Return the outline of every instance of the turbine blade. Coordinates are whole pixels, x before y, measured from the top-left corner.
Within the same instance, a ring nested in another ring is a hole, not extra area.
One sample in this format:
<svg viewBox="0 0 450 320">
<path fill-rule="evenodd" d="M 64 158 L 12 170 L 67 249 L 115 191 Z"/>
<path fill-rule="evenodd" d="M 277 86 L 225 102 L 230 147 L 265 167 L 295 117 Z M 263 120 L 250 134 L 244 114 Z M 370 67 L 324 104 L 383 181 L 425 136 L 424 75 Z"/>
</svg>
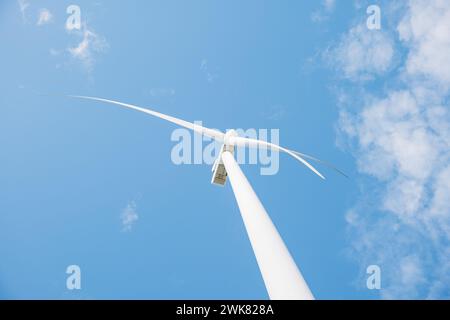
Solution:
<svg viewBox="0 0 450 320">
<path fill-rule="evenodd" d="M 244 147 L 254 148 L 261 147 L 267 148 L 273 150 L 273 151 L 284 152 L 288 154 L 296 159 L 302 163 L 317 175 L 323 179 L 326 178 L 316 169 L 313 166 L 300 156 L 296 154 L 292 151 L 272 143 L 260 140 L 235 136 L 231 136 L 225 143 L 237 146 Z"/>
<path fill-rule="evenodd" d="M 340 174 L 347 178 L 349 178 L 349 176 L 339 169 L 332 164 L 328 162 L 321 160 L 310 155 L 306 154 L 291 150 L 294 153 L 300 156 L 300 157 L 304 158 L 317 162 L 330 168 L 334 170 Z"/>
<path fill-rule="evenodd" d="M 69 97 L 74 98 L 89 100 L 114 104 L 149 114 L 173 123 L 188 129 L 190 129 L 202 135 L 205 135 L 219 141 L 223 141 L 224 137 L 223 133 L 217 130 L 204 127 L 190 122 L 157 112 L 152 110 L 129 104 L 107 99 L 87 96 L 69 95 Z"/>
</svg>

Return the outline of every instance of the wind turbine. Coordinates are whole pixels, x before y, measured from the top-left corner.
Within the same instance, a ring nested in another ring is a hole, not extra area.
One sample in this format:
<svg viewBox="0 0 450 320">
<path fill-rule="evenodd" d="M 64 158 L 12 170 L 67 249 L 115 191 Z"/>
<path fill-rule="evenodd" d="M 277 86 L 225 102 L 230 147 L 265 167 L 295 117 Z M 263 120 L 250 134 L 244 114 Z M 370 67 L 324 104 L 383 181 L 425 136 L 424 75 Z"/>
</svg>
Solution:
<svg viewBox="0 0 450 320">
<path fill-rule="evenodd" d="M 222 143 L 220 152 L 212 168 L 213 174 L 211 183 L 223 186 L 229 176 L 233 191 L 261 273 L 270 299 L 279 300 L 312 300 L 314 297 L 284 242 L 255 192 L 240 168 L 234 157 L 235 147 L 264 148 L 279 152 L 285 152 L 306 166 L 322 179 L 326 178 L 303 158 L 321 162 L 319 159 L 261 140 L 239 137 L 235 130 L 230 130 L 226 133 L 213 129 L 208 128 L 167 115 L 155 111 L 130 104 L 96 97 L 70 95 L 69 97 L 113 104 L 152 115 L 211 138 Z"/>
</svg>

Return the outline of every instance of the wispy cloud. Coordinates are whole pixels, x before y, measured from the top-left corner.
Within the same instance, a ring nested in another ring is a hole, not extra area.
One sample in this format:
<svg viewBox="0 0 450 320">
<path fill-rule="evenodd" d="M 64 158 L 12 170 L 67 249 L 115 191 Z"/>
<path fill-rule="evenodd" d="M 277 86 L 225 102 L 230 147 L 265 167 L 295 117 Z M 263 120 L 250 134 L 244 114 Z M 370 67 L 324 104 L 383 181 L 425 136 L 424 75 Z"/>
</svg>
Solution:
<svg viewBox="0 0 450 320">
<path fill-rule="evenodd" d="M 122 212 L 120 218 L 121 216 L 122 227 L 122 231 L 127 232 L 131 231 L 133 226 L 138 219 L 139 217 L 136 209 L 136 205 L 135 201 L 131 201 Z"/>
<path fill-rule="evenodd" d="M 19 8 L 22 15 L 22 17 L 23 21 L 26 21 L 26 12 L 29 7 L 30 4 L 29 1 L 25 0 L 18 0 L 17 3 L 18 1 Z"/>
<path fill-rule="evenodd" d="M 286 107 L 281 105 L 273 105 L 267 110 L 262 112 L 262 116 L 267 119 L 269 120 L 278 121 L 282 119 L 285 116 L 286 112 Z"/>
<path fill-rule="evenodd" d="M 410 0 L 402 3 L 398 10 L 384 10 L 383 19 L 389 19 L 394 28 L 379 31 L 366 29 L 363 23 L 352 28 L 331 52 L 334 56 L 335 65 L 356 90 L 348 91 L 349 86 L 341 85 L 342 93 L 339 97 L 340 109 L 339 131 L 356 156 L 359 171 L 373 179 L 368 182 L 363 182 L 362 188 L 371 190 L 362 195 L 360 200 L 346 215 L 352 242 L 352 253 L 360 260 L 362 270 L 369 264 L 378 264 L 382 267 L 383 281 L 382 298 L 450 298 L 450 288 L 450 193 L 450 59 L 450 2 L 437 0 Z M 370 80 L 382 80 L 385 86 L 381 91 L 371 92 Z M 396 61 L 393 56 L 394 51 L 406 52 L 404 61 Z M 386 1 L 383 8 L 389 8 L 390 4 Z"/>
<path fill-rule="evenodd" d="M 72 57 L 80 61 L 85 67 L 88 72 L 91 72 L 93 68 L 95 62 L 96 54 L 103 52 L 108 48 L 108 44 L 104 38 L 93 31 L 92 29 L 88 28 L 87 24 L 83 23 L 81 30 L 68 30 L 69 32 L 74 34 L 81 38 L 80 42 L 75 46 L 67 48 L 67 52 L 68 51 Z"/>
<path fill-rule="evenodd" d="M 51 21 L 52 23 L 53 17 L 51 13 L 48 9 L 44 8 L 39 11 L 37 25 L 40 26 L 50 23 Z"/>
<path fill-rule="evenodd" d="M 376 76 L 383 74 L 391 68 L 394 60 L 394 42 L 390 33 L 383 31 L 370 32 L 364 24 L 359 24 L 351 29 L 348 33 L 344 35 L 338 45 L 331 50 L 325 53 L 327 59 L 331 59 L 332 63 L 341 71 L 343 72 L 343 76 L 352 80 L 369 80 Z"/>
<path fill-rule="evenodd" d="M 205 74 L 206 78 L 207 81 L 211 83 L 219 77 L 218 73 L 216 71 L 212 71 L 209 65 L 209 63 L 207 59 L 203 59 L 201 62 L 200 66 L 200 70 Z"/>
<path fill-rule="evenodd" d="M 62 52 L 53 48 L 52 47 L 49 51 L 50 55 L 55 56 L 57 56 L 62 53 Z"/>
<path fill-rule="evenodd" d="M 321 4 L 321 8 L 315 11 L 311 14 L 311 20 L 314 22 L 322 22 L 328 20 L 329 17 L 333 12 L 335 8 L 336 2 L 335 0 L 323 0 Z"/>
<path fill-rule="evenodd" d="M 176 92 L 175 89 L 171 88 L 167 88 L 159 87 L 157 88 L 152 88 L 149 90 L 149 94 L 153 97 L 169 97 L 174 96 Z"/>
<path fill-rule="evenodd" d="M 324 0 L 324 5 L 325 9 L 329 12 L 334 10 L 335 4 L 335 0 Z"/>
</svg>

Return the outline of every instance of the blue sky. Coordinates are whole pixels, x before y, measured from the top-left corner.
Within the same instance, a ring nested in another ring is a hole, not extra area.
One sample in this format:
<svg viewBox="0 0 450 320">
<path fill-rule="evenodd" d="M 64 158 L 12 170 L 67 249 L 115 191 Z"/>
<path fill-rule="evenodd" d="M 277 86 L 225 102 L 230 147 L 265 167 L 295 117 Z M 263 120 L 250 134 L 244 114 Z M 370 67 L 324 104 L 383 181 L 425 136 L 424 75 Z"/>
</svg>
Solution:
<svg viewBox="0 0 450 320">
<path fill-rule="evenodd" d="M 408 1 L 391 4 L 380 0 L 382 30 L 367 30 L 367 1 L 316 1 L 280 4 L 274 1 L 188 1 L 76 1 L 81 9 L 81 31 L 65 29 L 69 1 L 10 1 L 0 3 L 0 27 L 3 43 L 0 59 L 0 147 L 0 298 L 106 299 L 111 298 L 142 299 L 182 298 L 264 299 L 268 298 L 230 186 L 223 188 L 212 186 L 210 165 L 174 165 L 170 157 L 174 142 L 169 138 L 176 126 L 158 119 L 119 107 L 65 98 L 63 94 L 78 94 L 104 97 L 147 107 L 190 121 L 201 120 L 207 126 L 221 129 L 278 128 L 281 145 L 330 161 L 351 176 L 348 180 L 332 171 L 318 166 L 328 179 L 324 182 L 289 157 L 281 154 L 279 174 L 262 177 L 257 165 L 241 166 L 274 221 L 317 299 L 450 298 L 450 235 L 450 210 L 447 198 L 450 193 L 448 97 L 450 43 L 448 30 L 450 6 L 442 1 Z M 73 264 L 81 266 L 82 290 L 66 289 L 66 267 Z M 381 266 L 382 290 L 367 290 L 366 267 L 375 264 Z"/>
</svg>

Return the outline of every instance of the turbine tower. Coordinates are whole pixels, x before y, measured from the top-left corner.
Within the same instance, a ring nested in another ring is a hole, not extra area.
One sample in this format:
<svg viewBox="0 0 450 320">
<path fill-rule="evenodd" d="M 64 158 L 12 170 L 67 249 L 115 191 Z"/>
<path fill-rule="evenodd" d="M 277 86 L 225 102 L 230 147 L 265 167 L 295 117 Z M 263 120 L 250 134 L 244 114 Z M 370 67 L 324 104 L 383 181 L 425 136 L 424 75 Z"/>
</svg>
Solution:
<svg viewBox="0 0 450 320">
<path fill-rule="evenodd" d="M 213 174 L 211 183 L 224 186 L 228 176 L 232 188 L 264 282 L 270 299 L 275 300 L 312 300 L 314 297 L 284 242 L 255 192 L 234 158 L 235 147 L 260 148 L 265 148 L 273 151 L 286 153 L 298 160 L 324 180 L 326 178 L 304 159 L 305 158 L 324 163 L 318 159 L 262 140 L 239 137 L 234 129 L 225 133 L 211 129 L 145 108 L 121 102 L 101 98 L 84 96 L 71 96 L 69 97 L 113 104 L 152 115 L 211 138 L 222 143 L 220 152 L 212 168 Z"/>
</svg>

